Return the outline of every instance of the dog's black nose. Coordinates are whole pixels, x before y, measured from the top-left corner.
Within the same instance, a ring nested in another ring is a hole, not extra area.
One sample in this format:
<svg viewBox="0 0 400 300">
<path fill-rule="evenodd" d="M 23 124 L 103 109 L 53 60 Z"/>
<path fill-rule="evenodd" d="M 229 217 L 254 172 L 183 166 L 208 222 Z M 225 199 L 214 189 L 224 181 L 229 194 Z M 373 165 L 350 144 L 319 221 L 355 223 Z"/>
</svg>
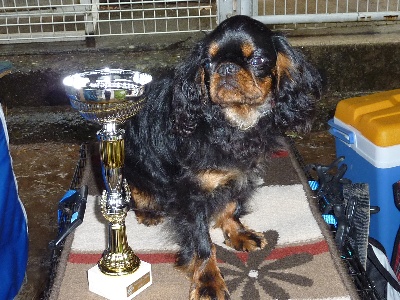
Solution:
<svg viewBox="0 0 400 300">
<path fill-rule="evenodd" d="M 220 65 L 217 70 L 218 74 L 219 74 L 223 76 L 232 75 L 236 74 L 239 70 L 239 66 L 233 63 L 228 62 Z"/>
</svg>

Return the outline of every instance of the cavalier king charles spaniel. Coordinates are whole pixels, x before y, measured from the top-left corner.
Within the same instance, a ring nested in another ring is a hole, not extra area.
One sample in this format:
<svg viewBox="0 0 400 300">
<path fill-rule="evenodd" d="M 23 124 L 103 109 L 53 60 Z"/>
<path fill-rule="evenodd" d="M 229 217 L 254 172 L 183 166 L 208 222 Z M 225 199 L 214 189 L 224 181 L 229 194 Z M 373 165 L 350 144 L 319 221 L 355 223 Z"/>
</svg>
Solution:
<svg viewBox="0 0 400 300">
<path fill-rule="evenodd" d="M 191 280 L 189 299 L 229 299 L 229 292 L 217 265 L 215 249 L 209 234 L 210 225 L 222 229 L 225 239 L 225 244 L 239 251 L 253 251 L 264 247 L 267 243 L 263 235 L 246 227 L 240 219 L 246 212 L 246 203 L 257 188 L 266 157 L 279 147 L 279 138 L 285 130 L 303 130 L 309 128 L 316 101 L 320 97 L 321 81 L 318 73 L 297 50 L 293 49 L 283 35 L 271 31 L 262 23 L 246 16 L 234 16 L 224 21 L 213 31 L 196 44 L 190 55 L 167 75 L 151 83 L 147 93 L 147 100 L 143 109 L 126 123 L 126 153 L 124 173 L 132 192 L 133 209 L 139 222 L 148 225 L 155 225 L 167 219 L 174 240 L 180 247 L 176 260 L 177 265 L 186 271 Z"/>
</svg>

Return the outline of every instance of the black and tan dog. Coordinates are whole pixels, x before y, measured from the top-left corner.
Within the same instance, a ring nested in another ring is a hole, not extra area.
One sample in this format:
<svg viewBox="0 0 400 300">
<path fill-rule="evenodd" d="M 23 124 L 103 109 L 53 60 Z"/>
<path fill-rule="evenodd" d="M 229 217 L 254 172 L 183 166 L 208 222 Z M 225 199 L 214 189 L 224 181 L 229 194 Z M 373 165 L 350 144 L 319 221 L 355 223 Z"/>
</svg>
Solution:
<svg viewBox="0 0 400 300">
<path fill-rule="evenodd" d="M 215 249 L 210 238 L 209 229 L 210 224 L 222 229 L 226 244 L 237 250 L 250 251 L 265 247 L 267 242 L 262 235 L 241 224 L 240 218 L 246 211 L 246 203 L 256 188 L 261 166 L 267 155 L 277 147 L 281 132 L 288 129 L 299 130 L 309 127 L 311 116 L 320 92 L 320 76 L 299 52 L 292 48 L 282 35 L 272 32 L 263 24 L 246 16 L 237 16 L 227 19 L 195 46 L 190 56 L 165 77 L 151 84 L 145 106 L 138 115 L 129 120 L 126 127 L 126 154 L 124 174 L 131 188 L 137 219 L 147 225 L 154 225 L 168 218 L 173 236 L 180 247 L 176 263 L 187 271 L 192 281 L 189 299 L 229 299 L 229 294 L 216 262 Z"/>
</svg>

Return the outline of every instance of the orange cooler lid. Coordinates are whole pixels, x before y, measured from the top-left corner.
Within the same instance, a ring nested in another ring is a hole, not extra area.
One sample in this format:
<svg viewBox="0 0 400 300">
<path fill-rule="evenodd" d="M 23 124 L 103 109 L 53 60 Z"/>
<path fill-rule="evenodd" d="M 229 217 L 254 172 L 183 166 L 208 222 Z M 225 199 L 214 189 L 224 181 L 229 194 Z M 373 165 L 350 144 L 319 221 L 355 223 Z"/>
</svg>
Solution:
<svg viewBox="0 0 400 300">
<path fill-rule="evenodd" d="M 342 100 L 336 106 L 335 117 L 344 123 L 353 127 L 359 131 L 362 135 L 374 144 L 381 147 L 386 147 L 400 144 L 400 89 L 388 91 Z"/>
</svg>

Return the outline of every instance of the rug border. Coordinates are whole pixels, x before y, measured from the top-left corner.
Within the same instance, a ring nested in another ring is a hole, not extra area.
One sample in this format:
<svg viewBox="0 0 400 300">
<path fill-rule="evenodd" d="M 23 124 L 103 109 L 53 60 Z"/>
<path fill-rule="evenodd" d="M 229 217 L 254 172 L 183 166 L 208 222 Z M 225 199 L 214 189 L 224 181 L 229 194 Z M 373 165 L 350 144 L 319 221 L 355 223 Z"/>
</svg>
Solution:
<svg viewBox="0 0 400 300">
<path fill-rule="evenodd" d="M 49 291 L 47 291 L 48 296 L 44 299 L 53 300 L 58 300 L 60 290 L 63 280 L 67 265 L 69 255 L 71 252 L 72 243 L 74 238 L 74 233 L 73 231 L 65 240 L 65 242 L 61 251 L 60 257 L 56 267 L 55 266 L 55 270 L 52 270 L 53 274 L 55 273 L 55 274 L 52 286 L 49 287 Z M 52 276 L 52 274 L 49 275 Z"/>
<path fill-rule="evenodd" d="M 295 155 L 292 143 L 285 141 L 289 154 L 291 160 L 294 168 L 299 176 L 300 180 L 302 184 L 307 197 L 309 206 L 312 214 L 318 225 L 328 245 L 330 254 L 335 267 L 338 272 L 339 276 L 347 290 L 351 299 L 361 299 L 357 291 L 354 283 L 351 279 L 349 273 L 342 260 L 340 254 L 336 245 L 332 234 L 322 217 L 321 213 L 317 205 L 317 198 L 309 186 L 305 173 Z"/>
</svg>

